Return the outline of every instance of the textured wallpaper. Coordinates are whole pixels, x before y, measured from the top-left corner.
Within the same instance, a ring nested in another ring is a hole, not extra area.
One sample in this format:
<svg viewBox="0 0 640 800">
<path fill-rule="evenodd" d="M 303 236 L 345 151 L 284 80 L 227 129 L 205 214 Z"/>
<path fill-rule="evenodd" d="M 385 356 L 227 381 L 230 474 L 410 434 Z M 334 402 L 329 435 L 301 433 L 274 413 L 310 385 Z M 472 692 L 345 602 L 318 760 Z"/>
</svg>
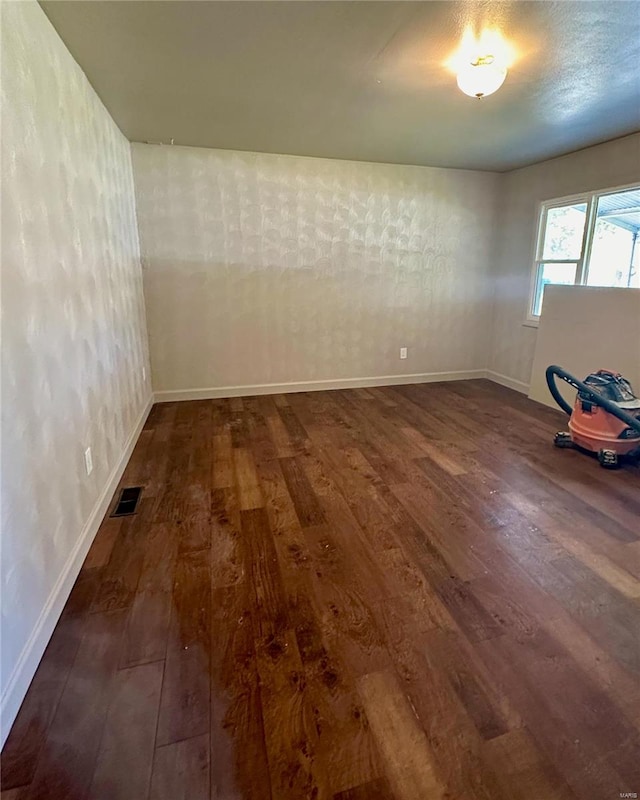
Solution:
<svg viewBox="0 0 640 800">
<path fill-rule="evenodd" d="M 129 143 L 124 139 L 36 2 L 2 2 L 2 531 L 2 687 L 3 695 L 22 651 L 148 399 L 151 386 L 141 378 L 148 358 Z M 94 473 L 87 478 L 83 461 L 84 448 L 93 448 Z"/>
<path fill-rule="evenodd" d="M 494 274 L 495 286 L 494 325 L 491 348 L 490 370 L 528 384 L 530 380 L 538 329 L 522 325 L 527 313 L 534 244 L 538 220 L 538 204 L 542 201 L 586 191 L 609 188 L 640 180 L 640 133 L 629 136 L 508 173 L 503 176 L 500 191 L 496 265 Z"/>
<path fill-rule="evenodd" d="M 463 370 L 486 367 L 490 334 L 491 289 L 489 279 L 497 175 L 467 171 L 385 165 L 193 148 L 132 144 L 154 389 L 160 391 Z M 399 360 L 399 347 L 408 346 L 409 359 Z"/>
</svg>

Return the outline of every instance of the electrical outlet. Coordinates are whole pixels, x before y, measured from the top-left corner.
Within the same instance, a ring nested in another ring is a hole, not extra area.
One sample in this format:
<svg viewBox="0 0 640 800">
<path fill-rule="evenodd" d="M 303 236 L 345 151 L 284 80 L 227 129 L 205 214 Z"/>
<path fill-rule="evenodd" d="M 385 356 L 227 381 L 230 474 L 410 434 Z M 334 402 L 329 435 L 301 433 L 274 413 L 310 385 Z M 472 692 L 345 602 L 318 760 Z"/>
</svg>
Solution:
<svg viewBox="0 0 640 800">
<path fill-rule="evenodd" d="M 401 347 L 400 350 L 400 359 L 407 359 L 408 351 L 406 347 Z"/>
<path fill-rule="evenodd" d="M 144 365 L 142 368 L 142 379 L 144 383 L 146 380 L 146 368 Z"/>
<path fill-rule="evenodd" d="M 87 476 L 89 476 L 93 469 L 92 456 L 91 447 L 88 447 L 84 453 L 84 457 L 85 465 Z"/>
</svg>

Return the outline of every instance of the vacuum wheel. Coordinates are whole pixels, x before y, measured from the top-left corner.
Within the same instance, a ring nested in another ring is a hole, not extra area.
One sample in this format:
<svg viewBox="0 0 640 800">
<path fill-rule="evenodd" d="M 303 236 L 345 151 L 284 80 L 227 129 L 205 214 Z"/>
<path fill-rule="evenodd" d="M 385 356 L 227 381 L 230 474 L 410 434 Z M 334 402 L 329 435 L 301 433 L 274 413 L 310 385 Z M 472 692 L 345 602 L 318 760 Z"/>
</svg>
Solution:
<svg viewBox="0 0 640 800">
<path fill-rule="evenodd" d="M 616 452 L 608 449 L 601 449 L 598 453 L 598 459 L 601 466 L 608 469 L 616 469 L 619 465 L 618 456 Z"/>
<path fill-rule="evenodd" d="M 559 431 L 554 436 L 554 446 L 561 448 L 571 448 L 573 444 L 570 433 L 563 431 Z"/>
</svg>

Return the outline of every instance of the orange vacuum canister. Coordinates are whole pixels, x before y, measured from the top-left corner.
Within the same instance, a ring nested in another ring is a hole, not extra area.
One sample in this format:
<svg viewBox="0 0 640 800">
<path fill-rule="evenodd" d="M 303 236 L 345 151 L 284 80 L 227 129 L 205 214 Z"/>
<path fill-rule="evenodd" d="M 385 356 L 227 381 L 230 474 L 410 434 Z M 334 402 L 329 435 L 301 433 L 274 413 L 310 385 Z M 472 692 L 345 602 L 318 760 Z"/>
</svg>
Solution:
<svg viewBox="0 0 640 800">
<path fill-rule="evenodd" d="M 629 382 L 619 373 L 609 370 L 601 369 L 589 375 L 584 381 L 580 381 L 560 367 L 553 365 L 546 369 L 547 384 L 552 395 L 558 404 L 570 417 L 568 425 L 569 432 L 562 431 L 555 434 L 554 444 L 559 447 L 575 447 L 596 453 L 602 467 L 617 468 L 622 458 L 633 460 L 640 459 L 640 399 L 634 393 Z M 556 384 L 556 378 L 563 380 L 578 390 L 575 402 L 572 408 L 560 393 Z"/>
</svg>

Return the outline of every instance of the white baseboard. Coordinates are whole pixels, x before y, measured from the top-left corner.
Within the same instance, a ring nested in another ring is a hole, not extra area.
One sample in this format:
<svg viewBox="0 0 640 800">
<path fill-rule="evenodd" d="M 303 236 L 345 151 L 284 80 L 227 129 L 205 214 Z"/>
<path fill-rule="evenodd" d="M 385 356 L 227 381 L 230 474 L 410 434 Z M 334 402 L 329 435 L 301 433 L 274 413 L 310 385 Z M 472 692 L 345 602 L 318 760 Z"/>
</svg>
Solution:
<svg viewBox="0 0 640 800">
<path fill-rule="evenodd" d="M 486 369 L 474 369 L 474 370 L 396 375 L 322 380 L 303 382 L 215 387 L 160 391 L 156 392 L 154 396 L 156 402 L 163 402 L 263 395 L 351 388 L 360 388 L 433 382 L 486 378 Z"/>
<path fill-rule="evenodd" d="M 490 370 L 486 370 L 486 378 L 492 381 L 519 392 L 521 393 L 528 394 L 529 390 L 529 384 Z"/>
<path fill-rule="evenodd" d="M 154 398 L 150 397 L 139 417 L 125 445 L 121 456 L 113 470 L 57 580 L 9 679 L 1 700 L 0 711 L 1 722 L 0 739 L 0 747 L 4 744 L 51 636 L 95 536 L 106 512 L 152 406 Z"/>
</svg>

